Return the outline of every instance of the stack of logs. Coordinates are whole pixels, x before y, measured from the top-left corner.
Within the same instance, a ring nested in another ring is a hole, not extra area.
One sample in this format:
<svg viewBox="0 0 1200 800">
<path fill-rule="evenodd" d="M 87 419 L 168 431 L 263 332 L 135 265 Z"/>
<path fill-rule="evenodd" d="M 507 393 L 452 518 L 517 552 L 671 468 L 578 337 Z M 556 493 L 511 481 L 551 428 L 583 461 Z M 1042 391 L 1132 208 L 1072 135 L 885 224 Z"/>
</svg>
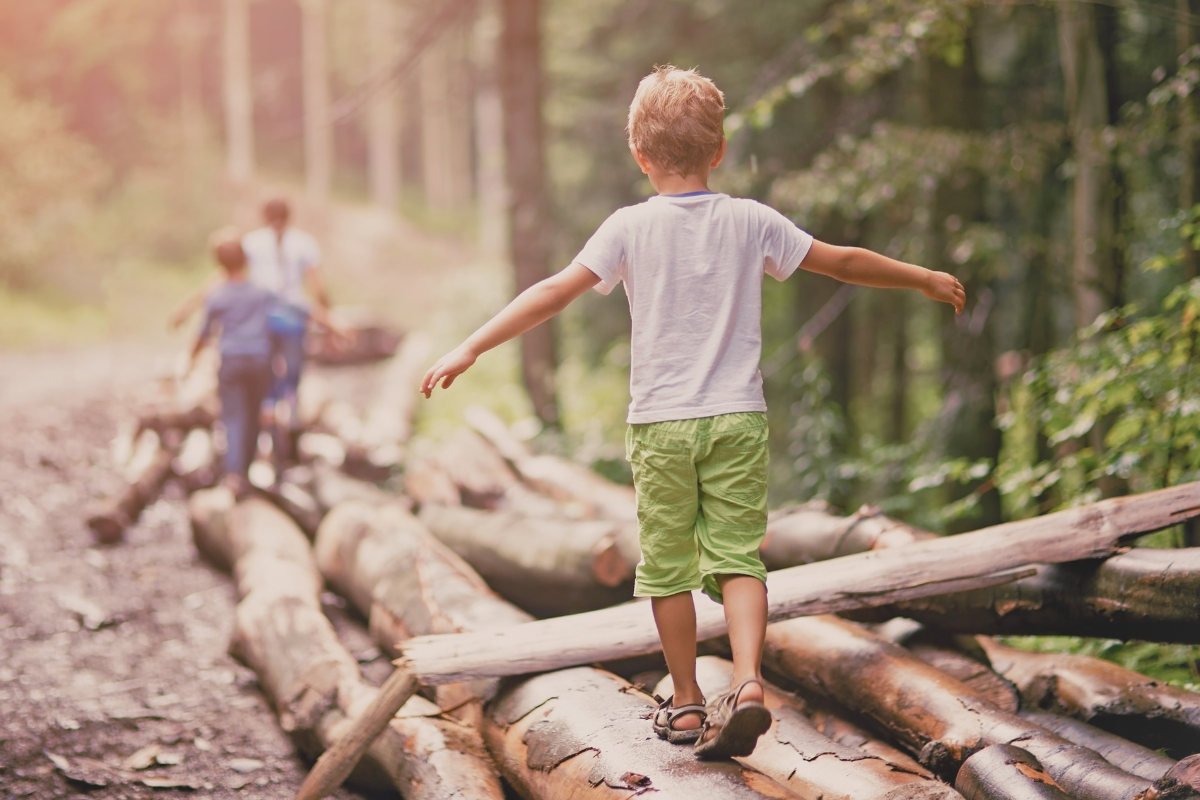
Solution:
<svg viewBox="0 0 1200 800">
<path fill-rule="evenodd" d="M 344 404 L 308 400 L 300 449 L 306 464 L 285 473 L 273 488 L 239 502 L 212 482 L 211 414 L 177 406 L 142 420 L 145 455 L 126 492 L 88 521 L 104 541 L 114 541 L 171 474 L 187 488 L 196 546 L 206 558 L 231 572 L 239 598 L 232 651 L 256 671 L 282 726 L 310 759 L 371 730 L 349 783 L 416 799 L 503 798 L 505 782 L 524 798 L 623 798 L 651 792 L 678 798 L 1019 799 L 1144 800 L 1200 797 L 1200 696 L 1096 658 L 1014 650 L 991 635 L 1062 634 L 1200 644 L 1200 550 L 1128 549 L 1133 538 L 1200 513 L 1200 484 L 1182 486 L 946 539 L 901 524 L 868 507 L 845 517 L 818 503 L 773 512 L 761 555 L 770 570 L 771 619 L 764 663 L 774 724 L 751 757 L 723 763 L 697 762 L 690 750 L 655 738 L 647 720 L 658 695 L 672 694 L 644 603 L 629 603 L 638 553 L 635 494 L 563 458 L 536 454 L 493 415 L 477 407 L 466 414 L 467 425 L 420 460 L 404 457 L 416 385 L 428 349 L 424 338 L 410 336 L 386 372 L 376 404 L 364 415 Z M 373 725 L 383 691 L 368 684 L 321 610 L 320 593 L 334 590 L 359 612 L 382 650 L 401 659 L 407 703 Z M 701 600 L 699 681 L 711 699 L 730 682 L 718 608 Z M 402 463 L 405 492 L 392 493 L 359 478 L 396 475 Z M 301 796 L 317 797 L 330 786 L 306 786 Z"/>
</svg>

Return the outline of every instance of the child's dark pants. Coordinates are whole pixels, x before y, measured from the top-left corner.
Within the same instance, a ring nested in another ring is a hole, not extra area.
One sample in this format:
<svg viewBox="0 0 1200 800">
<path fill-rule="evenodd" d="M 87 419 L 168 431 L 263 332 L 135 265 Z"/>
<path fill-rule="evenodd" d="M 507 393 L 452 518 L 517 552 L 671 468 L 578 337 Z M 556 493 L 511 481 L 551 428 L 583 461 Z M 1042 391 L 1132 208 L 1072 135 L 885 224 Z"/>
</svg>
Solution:
<svg viewBox="0 0 1200 800">
<path fill-rule="evenodd" d="M 227 443 L 224 460 L 225 472 L 245 477 L 256 452 L 260 425 L 261 408 L 274 380 L 269 357 L 252 355 L 225 355 L 218 373 L 222 423 L 225 429 Z"/>
</svg>

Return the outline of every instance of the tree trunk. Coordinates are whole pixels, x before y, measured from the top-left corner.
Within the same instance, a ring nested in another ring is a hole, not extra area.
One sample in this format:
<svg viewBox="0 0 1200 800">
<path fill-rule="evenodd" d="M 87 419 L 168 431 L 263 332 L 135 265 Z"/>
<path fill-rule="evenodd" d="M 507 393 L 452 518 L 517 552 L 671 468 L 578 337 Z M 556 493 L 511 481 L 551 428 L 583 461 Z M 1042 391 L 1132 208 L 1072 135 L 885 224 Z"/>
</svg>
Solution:
<svg viewBox="0 0 1200 800">
<path fill-rule="evenodd" d="M 848 517 L 841 517 L 830 513 L 828 505 L 820 501 L 772 513 L 767 531 L 760 553 L 768 570 L 775 570 L 872 550 L 883 549 L 936 538 L 936 534 L 917 529 L 886 517 L 876 508 L 867 505 Z"/>
<path fill-rule="evenodd" d="M 177 0 L 177 13 L 174 32 L 178 50 L 179 75 L 180 147 L 182 152 L 183 176 L 189 201 L 194 203 L 197 199 L 201 185 L 205 138 L 205 127 L 201 55 L 207 27 L 204 19 L 198 11 L 195 0 Z"/>
<path fill-rule="evenodd" d="M 479 216 L 479 249 L 485 257 L 495 260 L 503 259 L 508 247 L 505 214 L 507 203 L 504 156 L 504 113 L 497 76 L 499 36 L 498 0 L 483 4 L 474 31 L 475 101 L 474 107 L 475 121 L 476 179 Z"/>
<path fill-rule="evenodd" d="M 849 720 L 844 710 L 822 698 L 811 695 L 804 698 L 802 705 L 797 705 L 811 721 L 818 732 L 837 743 L 858 749 L 894 765 L 898 769 L 932 779 L 933 774 L 908 754 Z"/>
<path fill-rule="evenodd" d="M 464 415 L 467 422 L 490 442 L 526 482 L 539 491 L 564 503 L 578 504 L 590 509 L 590 514 L 601 518 L 637 522 L 636 493 L 632 487 L 620 485 L 607 480 L 581 464 L 556 456 L 536 455 L 522 442 L 516 439 L 501 420 L 485 408 L 476 406 L 468 409 Z"/>
<path fill-rule="evenodd" d="M 965 761 L 956 778 L 955 786 L 967 800 L 1072 800 L 1045 771 L 1036 759 L 1025 750 L 1009 745 L 993 745 L 977 752 Z"/>
<path fill-rule="evenodd" d="M 730 761 L 703 762 L 696 759 L 690 748 L 671 744 L 654 736 L 646 716 L 655 708 L 652 700 L 615 675 L 595 668 L 584 667 L 532 677 L 510 686 L 490 705 L 483 727 L 484 738 L 505 778 L 528 800 L 622 800 L 645 791 L 662 800 L 719 797 L 730 800 L 798 797 L 764 776 Z"/>
<path fill-rule="evenodd" d="M 872 719 L 912 752 L 917 753 L 922 764 L 949 780 L 969 757 L 986 746 L 1018 742 L 1035 757 L 1067 793 L 1081 800 L 1151 800 L 1152 783 L 1117 769 L 1089 750 L 1075 745 L 1016 716 L 997 709 L 964 684 L 927 665 L 902 648 L 845 621 L 827 616 L 791 620 L 768 627 L 764 664 L 799 682 L 806 690 L 833 697 Z"/>
<path fill-rule="evenodd" d="M 471 105 L 470 81 L 468 76 L 463 23 L 457 22 L 445 31 L 438 40 L 426 49 L 420 61 L 422 160 L 422 177 L 426 203 L 430 209 L 442 212 L 462 211 L 471 199 L 472 184 Z"/>
<path fill-rule="evenodd" d="M 769 574 L 768 616 L 773 621 L 811 614 L 834 612 L 1003 582 L 1028 561 L 1061 562 L 1111 553 L 1126 539 L 1174 524 L 1200 511 L 1200 482 L 1164 490 L 1109 500 L 1032 519 L 1012 522 L 968 534 L 922 542 L 905 547 L 848 556 L 832 562 L 805 565 Z M 660 644 L 646 604 L 634 604 L 566 618 L 533 622 L 500 635 L 488 632 L 413 639 L 404 648 L 422 682 L 433 685 L 477 678 L 521 674 L 657 652 Z M 696 610 L 699 641 L 724 634 L 724 617 L 718 605 L 703 600 Z"/>
<path fill-rule="evenodd" d="M 536 616 L 558 616 L 609 606 L 632 598 L 632 571 L 618 546 L 619 524 L 609 521 L 577 521 L 528 518 L 509 511 L 488 512 L 467 508 L 426 505 L 420 509 L 420 519 L 431 532 L 471 565 L 497 593 Z"/>
<path fill-rule="evenodd" d="M 182 436 L 176 431 L 170 431 L 161 437 L 152 433 L 148 433 L 156 442 L 153 452 L 121 492 L 96 503 L 87 517 L 86 523 L 101 544 L 114 544 L 120 541 L 126 529 L 135 524 L 143 511 L 158 495 L 166 481 L 172 474 L 172 463 L 178 451 Z"/>
<path fill-rule="evenodd" d="M 362 680 L 356 660 L 344 649 L 320 607 L 321 579 L 307 541 L 291 521 L 262 500 L 250 499 L 234 506 L 231 494 L 221 488 L 195 494 L 189 504 L 197 546 L 233 567 L 238 586 L 239 601 L 232 650 L 255 671 L 284 728 L 307 756 L 313 757 L 350 734 L 361 717 L 368 713 L 379 692 Z M 500 799 L 503 795 L 477 734 L 464 726 L 438 718 L 440 709 L 422 698 L 412 697 L 370 745 L 350 780 L 370 790 L 393 788 L 409 799 L 447 800 L 461 796 Z"/>
<path fill-rule="evenodd" d="M 771 729 L 760 738 L 754 752 L 748 757 L 737 759 L 739 763 L 761 772 L 800 796 L 830 800 L 886 800 L 938 798 L 945 800 L 961 800 L 960 795 L 944 784 L 864 752 L 856 747 L 839 744 L 822 734 L 782 691 L 769 684 L 764 684 L 766 704 L 774 717 Z M 697 681 L 706 698 L 714 699 L 728 690 L 733 671 L 732 661 L 709 656 L 697 660 Z M 669 675 L 654 690 L 661 697 L 668 697 L 675 693 Z"/>
<path fill-rule="evenodd" d="M 305 162 L 305 184 L 309 199 L 321 206 L 328 201 L 333 175 L 333 125 L 331 117 L 329 79 L 327 64 L 326 0 L 301 0 L 302 14 L 302 64 Z"/>
<path fill-rule="evenodd" d="M 374 205 L 389 212 L 395 211 L 399 198 L 399 158 L 400 152 L 399 129 L 399 106 L 397 94 L 393 86 L 389 84 L 375 92 L 369 102 L 366 119 L 368 159 L 367 170 L 370 196 Z M 366 20 L 372 73 L 377 75 L 388 68 L 399 36 L 397 11 L 394 0 L 370 0 L 367 9 Z"/>
<path fill-rule="evenodd" d="M 226 136 L 226 168 L 229 179 L 242 185 L 253 179 L 255 169 L 253 115 L 253 96 L 250 61 L 250 46 L 251 36 L 249 6 L 250 0 L 224 0 L 223 67 L 223 86 Z"/>
<path fill-rule="evenodd" d="M 957 633 L 1068 635 L 1200 644 L 1200 629 L 1195 623 L 1200 617 L 1200 548 L 1169 550 L 1138 548 L 1100 562 L 1086 561 L 1056 565 L 1036 565 L 1037 574 L 1013 583 L 956 594 L 935 596 L 846 614 L 859 621 L 881 621 L 898 616 L 911 618 L 931 627 Z"/>
<path fill-rule="evenodd" d="M 391 655 L 398 655 L 398 643 L 413 636 L 500 628 L 528 621 L 531 617 L 499 598 L 463 560 L 431 536 L 421 523 L 398 504 L 349 501 L 336 507 L 320 526 L 315 545 L 316 561 L 327 581 L 368 619 L 372 635 L 380 646 Z M 481 704 L 495 694 L 496 680 L 437 686 L 437 703 L 444 708 L 460 707 L 456 716 L 477 726 L 481 716 Z"/>
<path fill-rule="evenodd" d="M 1170 757 L 1180 757 L 1200 752 L 1200 694 L 1164 684 L 1110 662 L 1090 657 L 1066 654 L 1032 653 L 1003 646 L 985 637 L 977 637 L 993 669 L 1016 685 L 1026 706 L 1063 713 L 1153 749 L 1164 749 Z"/>
<path fill-rule="evenodd" d="M 509 242 L 517 294 L 548 276 L 551 221 L 546 187 L 541 83 L 540 0 L 501 0 L 502 24 L 499 71 L 504 121 L 505 162 L 509 207 Z M 524 334 L 521 339 L 523 376 L 535 413 L 546 426 L 556 427 L 560 423 L 555 378 L 557 360 L 553 322 L 547 322 Z"/>
<path fill-rule="evenodd" d="M 1105 56 L 1100 47 L 1094 5 L 1076 0 L 1065 0 L 1056 5 L 1066 103 L 1076 170 L 1073 183 L 1072 216 L 1072 280 L 1074 288 L 1077 327 L 1087 326 L 1102 312 L 1112 307 L 1118 289 L 1113 284 L 1113 198 L 1111 192 L 1110 158 L 1101 137 L 1102 130 L 1109 124 L 1109 108 Z"/>
<path fill-rule="evenodd" d="M 1136 776 L 1156 781 L 1167 775 L 1177 762 L 1159 753 L 1069 717 L 1047 712 L 1027 710 L 1020 712 L 1020 716 L 1047 730 L 1056 734 L 1073 743 L 1095 751 L 1113 765 Z"/>
</svg>

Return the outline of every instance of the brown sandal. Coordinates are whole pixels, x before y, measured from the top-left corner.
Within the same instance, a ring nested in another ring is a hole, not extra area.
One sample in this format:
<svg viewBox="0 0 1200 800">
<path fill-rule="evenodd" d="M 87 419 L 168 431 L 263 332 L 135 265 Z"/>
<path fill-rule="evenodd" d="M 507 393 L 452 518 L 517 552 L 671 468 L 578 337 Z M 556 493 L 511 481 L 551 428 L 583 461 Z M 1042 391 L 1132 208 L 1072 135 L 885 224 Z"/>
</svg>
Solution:
<svg viewBox="0 0 1200 800">
<path fill-rule="evenodd" d="M 751 681 L 762 687 L 761 681 L 751 678 L 743 682 L 729 692 L 723 695 L 708 707 L 708 713 L 695 746 L 697 757 L 710 760 L 749 756 L 754 750 L 759 737 L 770 728 L 772 716 L 763 703 L 755 701 L 736 702 L 742 691 Z"/>
<path fill-rule="evenodd" d="M 704 704 L 691 704 L 675 707 L 671 705 L 674 699 L 674 695 L 664 700 L 660 700 L 660 704 L 652 716 L 652 726 L 656 734 L 661 738 L 675 744 L 686 744 L 695 742 L 701 734 L 707 714 Z M 675 729 L 674 724 L 678 718 L 688 714 L 698 714 L 701 718 L 702 725 L 693 729 Z"/>
</svg>

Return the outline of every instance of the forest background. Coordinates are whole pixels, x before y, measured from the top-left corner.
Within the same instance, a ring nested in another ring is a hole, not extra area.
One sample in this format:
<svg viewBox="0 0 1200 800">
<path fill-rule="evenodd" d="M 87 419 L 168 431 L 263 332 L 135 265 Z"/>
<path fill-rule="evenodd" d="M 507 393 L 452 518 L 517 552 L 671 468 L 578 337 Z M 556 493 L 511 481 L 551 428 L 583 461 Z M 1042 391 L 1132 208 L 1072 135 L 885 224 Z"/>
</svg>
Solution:
<svg viewBox="0 0 1200 800">
<path fill-rule="evenodd" d="M 823 241 L 863 246 L 960 277 L 969 301 L 961 317 L 904 293 L 853 289 L 807 273 L 764 285 L 763 372 L 772 426 L 772 506 L 823 499 L 848 511 L 869 502 L 915 525 L 950 534 L 1112 496 L 1200 479 L 1200 218 L 1195 90 L 1200 81 L 1199 10 L 1193 0 L 510 0 L 434 4 L 403 0 L 41 0 L 0 0 L 0 348 L 162 336 L 167 309 L 207 275 L 204 238 L 227 220 L 230 197 L 247 180 L 230 149 L 229 13 L 240 5 L 247 15 L 254 180 L 308 195 L 311 206 L 372 204 L 410 227 L 475 243 L 477 264 L 454 284 L 476 283 L 437 334 L 446 346 L 478 324 L 514 289 L 570 259 L 605 216 L 652 193 L 624 145 L 624 119 L 635 85 L 656 63 L 698 68 L 726 91 L 729 155 L 712 188 L 769 202 Z M 627 392 L 628 312 L 623 301 L 587 295 L 531 351 L 508 348 L 459 393 L 475 402 L 482 395 L 550 448 L 568 452 L 617 480 L 629 480 L 621 445 Z M 1103 653 L 1177 680 L 1198 680 L 1195 649 L 1073 641 L 1064 645 Z M 391 107 L 393 187 L 378 183 L 379 101 Z M 532 134 L 514 138 L 509 108 L 522 100 L 536 111 Z M 1177 528 L 1143 542 L 1155 546 L 1200 545 L 1200 531 Z M 312 150 L 320 132 L 304 114 L 317 101 L 326 109 L 324 162 Z M 447 402 L 420 424 L 433 437 L 462 406 Z M 515 41 L 506 32 L 518 10 L 541 24 Z M 338 284 L 334 294 L 362 302 L 371 289 Z M 512 212 L 506 237 L 495 215 L 527 201 L 531 213 Z M 308 53 L 316 30 L 325 53 L 315 67 Z M 495 162 L 499 146 L 509 159 L 507 188 Z"/>
</svg>

